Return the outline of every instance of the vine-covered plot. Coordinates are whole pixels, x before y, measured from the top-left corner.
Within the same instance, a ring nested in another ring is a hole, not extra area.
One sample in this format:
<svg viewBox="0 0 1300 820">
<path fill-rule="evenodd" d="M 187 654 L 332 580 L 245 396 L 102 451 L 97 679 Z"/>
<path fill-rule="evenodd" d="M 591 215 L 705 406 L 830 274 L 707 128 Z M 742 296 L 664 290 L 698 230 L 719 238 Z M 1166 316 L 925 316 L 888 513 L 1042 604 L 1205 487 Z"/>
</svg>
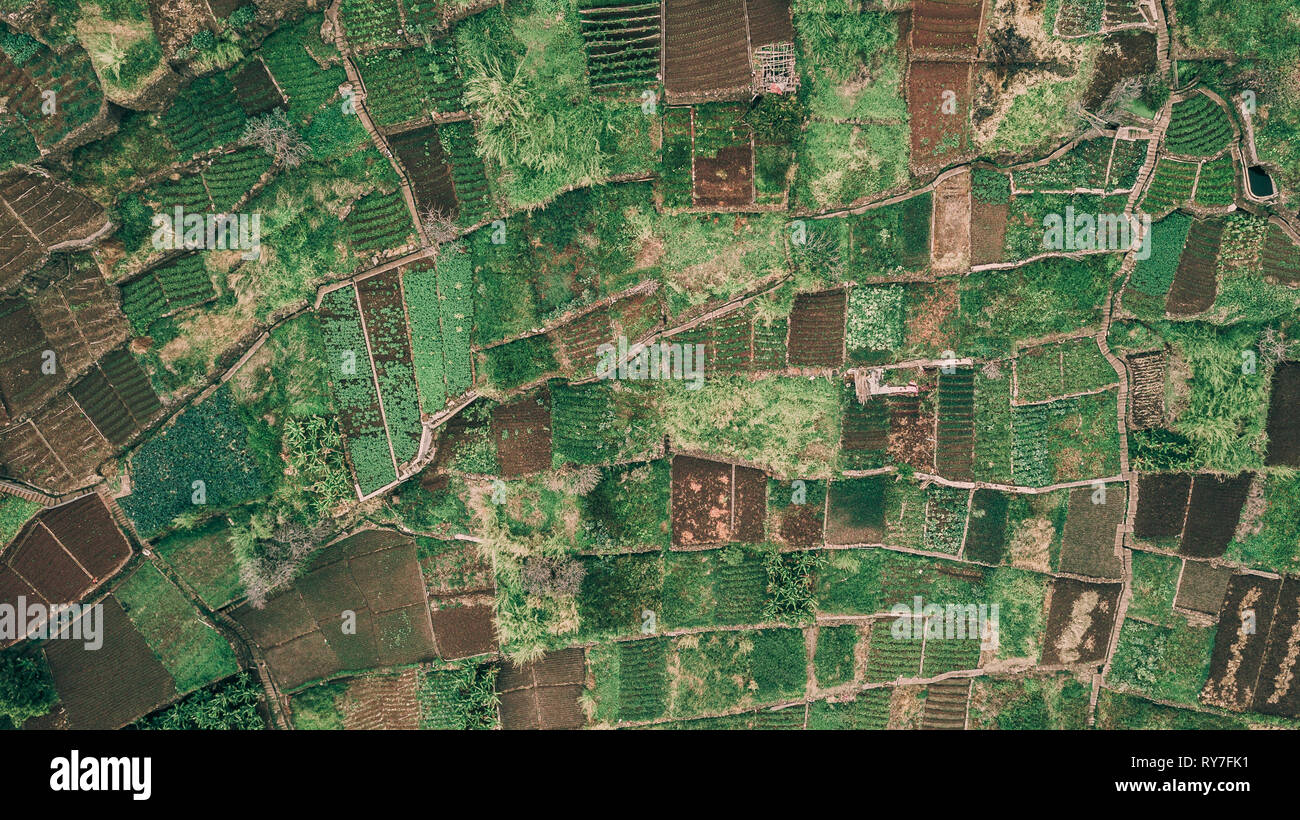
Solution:
<svg viewBox="0 0 1300 820">
<path fill-rule="evenodd" d="M 265 63 L 259 55 L 247 63 L 232 78 L 238 101 L 247 116 L 253 117 L 265 114 L 277 108 L 284 108 L 287 102 L 269 72 Z"/>
<path fill-rule="evenodd" d="M 884 466 L 888 460 L 887 454 L 889 422 L 888 408 L 883 396 L 870 397 L 864 402 L 858 401 L 854 387 L 850 381 L 844 388 L 844 417 L 841 442 L 842 468 L 848 470 L 872 469 Z"/>
<path fill-rule="evenodd" d="M 451 169 L 445 155 L 437 126 L 430 124 L 395 134 L 391 134 L 387 137 L 389 144 L 405 169 L 416 200 L 418 210 L 422 214 L 432 211 L 452 217 L 458 213 L 458 205 Z"/>
<path fill-rule="evenodd" d="M 248 148 L 217 157 L 201 173 L 203 183 L 206 187 L 215 210 L 220 213 L 228 212 L 238 201 L 244 197 L 265 172 L 271 168 L 272 158 L 259 148 Z"/>
<path fill-rule="evenodd" d="M 745 3 L 741 0 L 665 0 L 664 12 L 665 18 L 664 44 L 665 88 L 670 102 L 677 98 L 687 101 L 700 101 L 706 97 L 748 93 L 751 82 L 750 54 L 745 25 L 741 24 L 745 17 Z"/>
<path fill-rule="evenodd" d="M 366 105 L 376 124 L 382 127 L 393 126 L 430 115 L 447 114 L 462 111 L 463 82 L 457 61 L 454 39 L 444 38 L 434 41 L 426 48 L 376 51 L 356 56 L 356 65 L 366 89 Z"/>
<path fill-rule="evenodd" d="M 973 480 L 975 423 L 974 389 L 975 379 L 975 370 L 970 368 L 955 368 L 953 373 L 941 372 L 938 378 L 937 439 L 935 452 L 936 458 L 935 471 L 944 476 L 956 480 Z"/>
<path fill-rule="evenodd" d="M 365 279 L 356 285 L 385 417 L 389 436 L 397 462 L 410 462 L 417 454 L 422 432 L 419 401 L 413 369 L 401 288 L 400 272 L 394 270 Z"/>
<path fill-rule="evenodd" d="M 1193 162 L 1184 162 L 1163 156 L 1159 161 L 1142 203 L 1141 210 L 1158 218 L 1189 202 L 1191 198 L 1199 166 Z"/>
<path fill-rule="evenodd" d="M 966 525 L 967 511 L 970 494 L 968 490 L 932 484 L 925 492 L 925 511 L 922 543 L 928 551 L 957 555 L 961 548 Z"/>
<path fill-rule="evenodd" d="M 925 192 L 895 204 L 873 209 L 846 218 L 849 228 L 849 248 L 845 259 L 850 276 L 860 281 L 872 277 L 926 269 L 930 262 L 930 251 L 932 212 L 932 193 Z"/>
<path fill-rule="evenodd" d="M 692 123 L 693 109 L 688 106 L 675 106 L 665 110 L 662 123 L 663 137 L 659 185 L 664 206 L 668 208 L 689 207 L 692 203 L 693 184 L 692 179 L 693 152 L 692 145 Z"/>
<path fill-rule="evenodd" d="M 196 79 L 182 91 L 170 108 L 160 118 L 165 133 L 183 159 L 211 148 L 235 142 L 241 135 L 247 116 L 240 104 L 234 84 L 226 74 L 216 74 Z"/>
<path fill-rule="evenodd" d="M 12 127 L 20 139 L 30 140 L 29 145 L 40 145 L 48 150 L 97 117 L 104 106 L 104 97 L 92 65 L 85 52 L 80 47 L 62 48 L 57 52 L 34 40 L 29 44 L 32 49 L 23 58 L 0 52 L 0 86 L 10 98 L 8 110 L 18 115 L 5 129 L 7 137 Z M 43 109 L 47 92 L 56 92 L 58 105 L 52 112 Z M 6 29 L 0 29 L 0 34 L 7 38 L 14 36 Z"/>
<path fill-rule="evenodd" d="M 913 167 L 943 166 L 968 149 L 971 90 L 971 67 L 966 63 L 914 61 L 908 72 L 908 108 L 911 127 L 911 163 Z"/>
<path fill-rule="evenodd" d="M 620 721 L 637 721 L 654 719 L 663 716 L 667 707 L 668 682 L 667 661 L 668 640 L 664 638 L 650 638 L 619 643 L 619 702 L 618 715 Z"/>
<path fill-rule="evenodd" d="M 362 496 L 371 493 L 397 479 L 396 464 L 379 406 L 379 395 L 369 357 L 355 289 L 349 286 L 329 292 L 323 297 L 320 309 L 321 329 L 327 367 L 341 429 L 345 437 L 348 455 Z"/>
<path fill-rule="evenodd" d="M 410 212 L 399 190 L 385 194 L 376 190 L 354 202 L 346 221 L 346 230 L 352 247 L 359 252 L 369 254 L 382 254 L 407 247 L 414 238 L 414 228 Z"/>
<path fill-rule="evenodd" d="M 1071 150 L 1044 165 L 1030 167 L 1012 172 L 1016 191 L 1037 192 L 1071 192 L 1078 188 L 1111 191 L 1131 189 L 1147 153 L 1148 143 L 1144 141 L 1131 141 L 1101 137 L 1094 137 L 1082 141 Z"/>
<path fill-rule="evenodd" d="M 753 147 L 750 129 L 743 119 L 745 108 L 741 104 L 720 104 L 697 105 L 693 110 L 693 204 L 698 207 L 718 207 L 741 206 L 752 204 L 754 198 L 753 177 Z"/>
<path fill-rule="evenodd" d="M 1205 93 L 1198 93 L 1173 105 L 1173 112 L 1165 143 L 1165 149 L 1170 153 L 1187 156 L 1213 156 L 1227 146 L 1233 138 L 1233 128 L 1230 116 L 1221 106 Z"/>
<path fill-rule="evenodd" d="M 461 224 L 468 225 L 476 223 L 495 209 L 491 189 L 483 162 L 477 151 L 478 145 L 472 121 L 459 121 L 439 125 L 438 132 L 444 153 L 450 162 L 452 183 L 459 209 L 459 220 Z"/>
<path fill-rule="evenodd" d="M 1230 153 L 1210 161 L 1204 162 L 1201 167 L 1194 200 L 1196 205 L 1215 208 L 1228 206 L 1234 203 L 1236 188 L 1236 166 L 1234 157 Z"/>
<path fill-rule="evenodd" d="M 974 56 L 978 39 L 980 22 L 983 9 L 983 0 L 919 0 L 914 4 L 911 42 L 913 50 L 927 50 L 944 52 L 955 55 Z"/>
<path fill-rule="evenodd" d="M 996 362 L 990 367 L 982 368 L 977 374 L 975 382 L 975 425 L 978 432 L 974 442 L 974 475 L 976 480 L 1011 484 L 1012 474 L 1012 445 L 1011 366 L 1009 362 Z"/>
<path fill-rule="evenodd" d="M 871 683 L 891 682 L 902 679 L 916 678 L 920 676 L 923 650 L 923 622 L 919 619 L 903 618 L 906 628 L 900 627 L 898 620 L 891 618 L 874 621 L 871 628 L 866 667 L 866 682 Z"/>
<path fill-rule="evenodd" d="M 427 413 L 436 413 L 443 409 L 448 399 L 460 395 L 469 389 L 472 383 L 470 340 L 473 317 L 471 288 L 472 276 L 470 256 L 461 245 L 455 245 L 439 254 L 436 265 L 431 267 L 427 262 L 416 262 L 404 269 L 403 281 L 414 362 L 423 410 Z"/>
<path fill-rule="evenodd" d="M 551 382 L 553 459 L 555 464 L 610 464 L 635 460 L 661 448 L 662 440 L 659 428 L 651 423 L 646 403 L 649 398 L 644 392 L 605 380 L 578 385 L 568 385 L 557 382 Z"/>
<path fill-rule="evenodd" d="M 354 48 L 361 49 L 399 45 L 403 43 L 401 13 L 398 3 L 391 0 L 344 0 L 340 3 L 338 16 L 345 35 Z"/>
<path fill-rule="evenodd" d="M 1216 266 L 1225 226 L 1223 219 L 1194 221 L 1190 228 L 1166 302 L 1166 311 L 1172 315 L 1192 315 L 1205 311 L 1213 305 L 1217 291 Z"/>
<path fill-rule="evenodd" d="M 778 703 L 803 697 L 806 684 L 806 650 L 802 629 L 762 629 L 703 633 L 669 638 L 669 708 L 672 717 L 690 717 L 749 706 Z"/>
<path fill-rule="evenodd" d="M 906 337 L 907 293 L 902 285 L 856 286 L 849 294 L 846 336 L 846 345 L 850 359 L 869 363 L 886 357 L 903 346 Z"/>
<path fill-rule="evenodd" d="M 660 53 L 660 9 L 658 3 L 625 4 L 619 0 L 605 0 L 605 2 L 585 2 L 579 9 L 579 22 L 586 49 L 589 81 L 593 91 L 601 92 L 628 87 L 649 87 L 657 84 Z"/>
<path fill-rule="evenodd" d="M 202 254 L 190 253 L 151 269 L 141 276 L 122 285 L 123 310 L 136 333 L 145 334 L 152 323 L 158 319 L 215 298 L 216 294 Z"/>
<path fill-rule="evenodd" d="M 162 410 L 162 406 L 151 385 L 147 374 L 125 349 L 118 349 L 104 357 L 94 369 L 71 387 L 70 394 L 100 432 L 111 442 L 120 446 L 125 444 L 151 421 Z"/>
<path fill-rule="evenodd" d="M 1078 36 L 1099 32 L 1102 27 L 1102 20 L 1106 0 L 1063 0 L 1057 14 L 1056 26 L 1059 33 L 1065 36 Z"/>
<path fill-rule="evenodd" d="M 301 122 L 326 102 L 337 95 L 339 86 L 347 80 L 345 70 L 337 62 L 324 69 L 309 55 L 308 46 L 316 49 L 319 45 L 320 16 L 308 16 L 298 24 L 283 28 L 267 38 L 261 51 L 261 55 L 277 84 L 289 100 L 288 113 L 292 121 Z"/>
<path fill-rule="evenodd" d="M 1038 402 L 1073 394 L 1092 391 L 1115 385 L 1117 378 L 1115 372 L 1102 354 L 1096 338 L 1082 337 L 1057 344 L 1043 345 L 1021 351 L 1016 360 L 1017 388 L 1017 399 L 1022 403 Z"/>
</svg>

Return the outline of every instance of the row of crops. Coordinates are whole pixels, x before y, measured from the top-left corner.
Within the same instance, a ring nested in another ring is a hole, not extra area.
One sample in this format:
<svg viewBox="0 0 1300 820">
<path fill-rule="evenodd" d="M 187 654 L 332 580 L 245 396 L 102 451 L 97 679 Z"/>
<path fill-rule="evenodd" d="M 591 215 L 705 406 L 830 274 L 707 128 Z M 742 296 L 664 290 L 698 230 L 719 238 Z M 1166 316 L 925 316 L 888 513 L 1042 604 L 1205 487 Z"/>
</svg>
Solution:
<svg viewBox="0 0 1300 820">
<path fill-rule="evenodd" d="M 161 116 L 164 132 L 183 159 L 213 148 L 234 142 L 240 138 L 247 117 L 239 103 L 235 87 L 227 74 L 221 73 L 198 78 L 181 91 L 173 103 Z"/>
<path fill-rule="evenodd" d="M 142 193 L 143 198 L 168 214 L 177 206 L 189 212 L 212 213 L 228 213 L 272 165 L 272 158 L 259 148 L 247 148 L 217 156 L 198 173 L 186 174 L 176 179 L 165 179 Z"/>
<path fill-rule="evenodd" d="M 1021 402 L 1038 402 L 1071 394 L 1094 390 L 1115 384 L 1117 375 L 1102 353 L 1095 339 L 1086 337 L 1051 345 L 1046 345 L 1022 351 L 1015 361 L 1017 380 L 1017 399 Z"/>
<path fill-rule="evenodd" d="M 1215 155 L 1229 144 L 1233 137 L 1233 127 L 1229 114 L 1216 102 L 1205 93 L 1198 93 L 1173 105 L 1171 121 L 1166 136 L 1165 147 L 1167 151 L 1180 155 L 1205 157 Z"/>
<path fill-rule="evenodd" d="M 69 392 L 96 427 L 109 441 L 118 446 L 124 445 L 137 432 L 162 408 L 147 375 L 131 355 L 121 348 L 106 355 L 98 365 L 72 387 Z"/>
<path fill-rule="evenodd" d="M 468 391 L 472 381 L 470 335 L 472 324 L 471 257 L 459 247 L 441 253 L 435 267 L 419 262 L 404 271 L 403 284 L 416 372 L 423 407 L 426 412 L 435 413 L 441 410 L 449 399 Z"/>
<path fill-rule="evenodd" d="M 478 152 L 478 145 L 472 121 L 461 121 L 441 125 L 438 130 L 443 149 L 450 163 L 453 186 L 459 207 L 458 218 L 462 225 L 474 225 L 494 211 L 491 189 L 484 164 Z"/>
<path fill-rule="evenodd" d="M 400 464 L 413 460 L 417 454 L 422 433 L 419 398 L 416 386 L 399 274 L 395 270 L 369 277 L 357 285 L 357 290 L 390 441 L 396 459 Z"/>
<path fill-rule="evenodd" d="M 399 248 L 413 241 L 415 231 L 410 212 L 400 191 L 387 192 L 373 191 L 357 200 L 345 221 L 349 244 L 359 252 L 372 253 Z"/>
<path fill-rule="evenodd" d="M 656 84 L 660 57 L 660 11 L 658 2 L 611 6 L 590 5 L 579 8 L 579 23 L 585 46 L 591 89 L 598 92 L 629 87 L 652 86 Z"/>
<path fill-rule="evenodd" d="M 1159 161 L 1142 203 L 1141 211 L 1159 217 L 1170 212 L 1187 203 L 1191 199 L 1199 167 L 1199 163 L 1178 161 L 1164 156 Z"/>
<path fill-rule="evenodd" d="M 372 52 L 355 57 L 357 67 L 367 91 L 366 105 L 376 124 L 389 127 L 430 115 L 455 113 L 463 109 L 462 97 L 463 83 L 456 55 L 455 41 L 450 38 L 441 38 L 424 47 Z"/>
<path fill-rule="evenodd" d="M 141 276 L 122 285 L 122 309 L 136 332 L 144 335 L 153 322 L 163 317 L 214 298 L 216 294 L 201 254 L 190 253 L 152 269 Z"/>
<path fill-rule="evenodd" d="M 16 115 L 14 123 L 6 125 L 6 131 L 12 128 L 21 133 L 9 138 L 15 142 L 53 146 L 74 130 L 95 118 L 104 104 L 103 93 L 89 58 L 79 47 L 59 53 L 36 41 L 0 28 L 0 34 L 26 41 L 27 48 L 14 48 L 11 53 L 0 53 L 0 86 L 9 98 L 8 110 Z M 47 103 L 46 92 L 56 92 L 57 104 L 53 112 L 42 110 Z"/>
<path fill-rule="evenodd" d="M 341 429 L 346 438 L 346 447 L 359 488 L 364 496 L 396 480 L 396 465 L 380 410 L 378 392 L 370 362 L 355 288 L 348 286 L 329 292 L 323 297 L 320 309 L 321 333 L 327 370 Z"/>
<path fill-rule="evenodd" d="M 689 207 L 692 203 L 692 154 L 691 127 L 692 109 L 688 107 L 673 107 L 667 109 L 662 119 L 663 141 L 660 179 L 661 193 L 664 206 L 670 208 Z"/>
<path fill-rule="evenodd" d="M 936 469 L 949 478 L 960 480 L 970 480 L 973 476 L 973 441 L 975 436 L 974 415 L 974 389 L 975 371 L 971 368 L 957 368 L 951 373 L 941 372 L 938 378 Z"/>
<path fill-rule="evenodd" d="M 1144 141 L 1131 141 L 1100 137 L 1083 141 L 1061 156 L 1045 164 L 1012 172 L 1013 185 L 1018 192 L 1068 192 L 1079 188 L 1111 191 L 1131 189 L 1146 157 L 1148 143 Z"/>
</svg>

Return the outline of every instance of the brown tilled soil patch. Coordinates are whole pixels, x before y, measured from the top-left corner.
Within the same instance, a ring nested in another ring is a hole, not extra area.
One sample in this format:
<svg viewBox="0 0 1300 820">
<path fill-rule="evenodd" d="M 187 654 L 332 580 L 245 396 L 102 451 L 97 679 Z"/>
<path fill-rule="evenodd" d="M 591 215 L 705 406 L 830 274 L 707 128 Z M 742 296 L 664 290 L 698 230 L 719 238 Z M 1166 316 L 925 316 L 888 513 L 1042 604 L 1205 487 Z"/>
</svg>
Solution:
<svg viewBox="0 0 1300 820">
<path fill-rule="evenodd" d="M 914 61 L 909 68 L 907 100 L 911 125 L 911 164 L 914 169 L 941 167 L 953 161 L 968 150 L 970 141 L 971 68 L 968 63 Z"/>
<path fill-rule="evenodd" d="M 888 453 L 892 460 L 906 463 L 919 470 L 932 471 L 934 466 L 935 433 L 933 403 L 931 392 L 926 391 L 915 395 L 893 395 L 888 398 L 889 416 Z"/>
<path fill-rule="evenodd" d="M 1238 573 L 1230 580 L 1221 611 L 1208 678 L 1200 697 L 1201 703 L 1239 711 L 1248 708 L 1255 691 L 1281 587 L 1280 579 Z"/>
<path fill-rule="evenodd" d="M 1164 350 L 1129 355 L 1126 360 L 1131 377 L 1130 406 L 1130 427 L 1135 430 L 1161 426 L 1164 419 L 1164 394 L 1166 367 L 1166 358 Z"/>
<path fill-rule="evenodd" d="M 1005 256 L 1004 245 L 1009 213 L 1009 205 L 1005 203 L 994 204 L 982 202 L 976 198 L 972 198 L 972 209 L 970 235 L 971 241 L 971 264 L 976 265 L 993 263 L 1003 261 Z"/>
<path fill-rule="evenodd" d="M 1091 487 L 1073 488 L 1069 494 L 1067 518 L 1064 528 L 1060 556 L 1060 571 L 1099 579 L 1120 579 L 1122 575 L 1122 562 L 1115 548 L 1117 530 L 1124 520 L 1127 509 L 1127 495 L 1123 484 L 1106 485 L 1104 503 L 1094 503 L 1094 497 L 1099 497 Z"/>
<path fill-rule="evenodd" d="M 1170 315 L 1183 316 L 1197 314 L 1209 309 L 1213 305 L 1217 292 L 1216 263 L 1225 223 L 1221 220 L 1196 220 L 1190 228 L 1178 266 L 1166 300 L 1166 310 Z"/>
<path fill-rule="evenodd" d="M 1278 365 L 1273 376 L 1269 413 L 1267 421 L 1268 448 L 1266 463 L 1270 466 L 1281 466 L 1300 467 L 1300 413 L 1295 412 L 1300 406 L 1300 362 L 1288 362 Z"/>
<path fill-rule="evenodd" d="M 1210 558 L 1221 556 L 1235 533 L 1251 482 L 1251 474 L 1245 473 L 1226 479 L 1212 475 L 1197 475 L 1193 482 L 1186 523 L 1180 549 L 1183 554 L 1195 557 Z"/>
<path fill-rule="evenodd" d="M 936 271 L 960 271 L 970 268 L 972 250 L 971 220 L 972 214 L 971 175 L 969 171 L 946 178 L 935 190 L 933 197 L 933 237 L 932 264 Z"/>
<path fill-rule="evenodd" d="M 1189 474 L 1151 474 L 1141 476 L 1138 482 L 1138 501 L 1134 524 L 1134 536 L 1143 539 L 1179 536 L 1183 531 L 1192 479 Z"/>
<path fill-rule="evenodd" d="M 790 326 L 788 361 L 792 366 L 813 366 L 836 367 L 843 363 L 846 313 L 846 290 L 832 290 L 796 296 L 789 320 Z"/>
<path fill-rule="evenodd" d="M 723 207 L 749 205 L 753 200 L 753 151 L 750 145 L 720 148 L 714 158 L 698 157 L 694 158 L 694 179 L 693 200 L 695 205 L 701 207 Z"/>
<path fill-rule="evenodd" d="M 510 404 L 493 407 L 491 427 L 496 444 L 502 477 L 514 477 L 549 470 L 552 465 L 551 438 L 551 418 L 548 396 L 526 398 Z"/>
<path fill-rule="evenodd" d="M 1116 608 L 1122 588 L 1122 584 L 1093 584 L 1066 578 L 1056 578 L 1052 584 L 1045 642 L 1042 654 L 1042 664 L 1047 665 L 1101 662 L 1105 658 L 1116 613 Z"/>
<path fill-rule="evenodd" d="M 922 713 L 921 729 L 960 730 L 965 728 L 966 716 L 971 689 L 971 679 L 957 679 L 933 684 L 928 687 L 927 694 Z"/>
<path fill-rule="evenodd" d="M 1300 658 L 1300 579 L 1289 577 L 1283 581 L 1275 620 L 1270 633 L 1267 650 L 1261 668 L 1253 704 L 1254 711 L 1300 718 L 1300 682 L 1297 675 L 1297 662 Z"/>
<path fill-rule="evenodd" d="M 341 710 L 345 730 L 411 730 L 419 728 L 419 704 L 417 698 L 417 670 L 410 669 L 394 675 L 371 676 L 354 679 L 348 685 Z"/>
<path fill-rule="evenodd" d="M 496 651 L 498 647 L 493 617 L 495 613 L 494 606 L 485 604 L 466 606 L 459 606 L 438 610 L 432 613 L 433 629 L 440 656 L 445 659 L 460 659 Z"/>
<path fill-rule="evenodd" d="M 675 546 L 694 546 L 729 542 L 732 535 L 731 517 L 732 509 L 732 465 L 685 456 L 675 456 L 672 461 L 671 498 L 672 540 Z"/>
<path fill-rule="evenodd" d="M 1214 566 L 1208 563 L 1197 561 L 1185 561 L 1175 601 L 1175 607 L 1217 616 L 1222 605 L 1232 573 L 1229 568 Z"/>
<path fill-rule="evenodd" d="M 763 471 L 749 467 L 737 466 L 735 470 L 735 522 L 732 540 L 747 543 L 756 543 L 764 540 L 767 503 L 767 476 Z"/>
</svg>

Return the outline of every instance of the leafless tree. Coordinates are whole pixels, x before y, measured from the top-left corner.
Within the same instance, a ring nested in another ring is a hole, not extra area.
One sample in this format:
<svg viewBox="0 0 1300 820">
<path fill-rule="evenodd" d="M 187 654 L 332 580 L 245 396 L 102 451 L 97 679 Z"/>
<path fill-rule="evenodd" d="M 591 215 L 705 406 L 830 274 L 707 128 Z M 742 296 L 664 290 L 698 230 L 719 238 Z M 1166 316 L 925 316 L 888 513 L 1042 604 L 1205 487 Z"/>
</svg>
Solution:
<svg viewBox="0 0 1300 820">
<path fill-rule="evenodd" d="M 268 154 L 288 168 L 298 167 L 311 154 L 311 150 L 299 132 L 292 126 L 283 110 L 278 108 L 268 114 L 249 120 L 245 125 L 241 140 L 246 145 L 261 147 Z"/>
<path fill-rule="evenodd" d="M 526 559 L 523 569 L 523 588 L 527 594 L 550 597 L 569 596 L 576 595 L 579 590 L 586 571 L 582 563 L 574 559 L 565 557 L 535 556 Z"/>
<path fill-rule="evenodd" d="M 435 206 L 429 206 L 422 214 L 421 220 L 424 230 L 430 241 L 436 246 L 456 240 L 459 236 L 459 228 L 453 214 Z"/>
<path fill-rule="evenodd" d="M 1270 367 L 1289 358 L 1293 343 L 1285 338 L 1284 334 L 1276 328 L 1269 327 L 1262 332 L 1259 342 L 1259 352 L 1265 368 Z"/>
</svg>

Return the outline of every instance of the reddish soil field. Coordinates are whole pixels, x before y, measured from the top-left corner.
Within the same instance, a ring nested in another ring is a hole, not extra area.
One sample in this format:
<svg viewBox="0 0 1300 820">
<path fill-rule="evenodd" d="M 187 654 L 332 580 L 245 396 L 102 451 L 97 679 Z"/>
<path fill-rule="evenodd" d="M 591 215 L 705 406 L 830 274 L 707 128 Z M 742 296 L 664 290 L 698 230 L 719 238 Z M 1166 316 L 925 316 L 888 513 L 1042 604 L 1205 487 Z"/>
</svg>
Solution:
<svg viewBox="0 0 1300 820">
<path fill-rule="evenodd" d="M 965 728 L 966 716 L 971 687 L 971 679 L 959 679 L 933 684 L 928 687 L 922 711 L 921 728 L 929 730 L 961 730 Z"/>
<path fill-rule="evenodd" d="M 752 79 L 745 22 L 745 5 L 743 0 L 665 0 L 664 9 L 665 22 L 664 43 L 665 90 L 669 97 L 687 101 L 732 92 L 747 94 Z"/>
<path fill-rule="evenodd" d="M 1129 355 L 1126 360 L 1131 379 L 1130 403 L 1130 428 L 1135 429 L 1143 429 L 1160 426 L 1163 422 L 1164 414 L 1164 391 L 1166 367 L 1166 358 L 1163 350 Z"/>
<path fill-rule="evenodd" d="M 978 265 L 999 262 L 1004 260 L 1005 235 L 1009 213 L 1009 205 L 984 203 L 976 198 L 972 198 L 971 249 L 971 265 Z"/>
<path fill-rule="evenodd" d="M 822 545 L 824 538 L 824 504 L 805 503 L 807 504 L 793 504 L 773 512 L 773 523 L 771 529 L 777 536 L 780 542 L 790 546 L 803 547 Z"/>
<path fill-rule="evenodd" d="M 1217 292 L 1216 263 L 1224 226 L 1223 220 L 1196 220 L 1191 227 L 1166 302 L 1166 311 L 1172 315 L 1191 315 L 1205 311 L 1213 304 Z"/>
<path fill-rule="evenodd" d="M 1248 708 L 1255 692 L 1281 588 L 1281 580 L 1239 573 L 1230 580 L 1220 616 L 1208 678 L 1200 697 L 1201 703 L 1239 711 Z M 1254 629 L 1250 629 L 1252 612 Z"/>
<path fill-rule="evenodd" d="M 844 342 L 846 311 L 846 290 L 832 290 L 815 293 L 797 295 L 789 319 L 790 325 L 788 360 L 791 366 L 837 367 L 844 362 Z"/>
<path fill-rule="evenodd" d="M 1156 38 L 1153 33 L 1144 31 L 1125 31 L 1106 37 L 1097 64 L 1098 69 L 1092 78 L 1083 98 L 1083 106 L 1090 111 L 1097 113 L 1102 104 L 1118 84 L 1131 77 L 1142 77 L 1157 69 Z"/>
<path fill-rule="evenodd" d="M 1186 514 L 1192 478 L 1187 474 L 1151 474 L 1141 476 L 1138 485 L 1138 501 L 1134 524 L 1134 535 L 1141 539 L 1175 537 L 1182 533 Z"/>
<path fill-rule="evenodd" d="M 1120 579 L 1122 575 L 1122 561 L 1115 548 L 1117 530 L 1124 520 L 1127 508 L 1127 497 L 1124 484 L 1108 484 L 1106 488 L 1105 503 L 1093 504 L 1094 491 L 1090 486 L 1070 489 L 1060 555 L 1060 572 L 1102 579 Z"/>
<path fill-rule="evenodd" d="M 735 495 L 734 500 L 734 521 L 732 540 L 747 543 L 757 543 L 764 540 L 764 534 L 767 504 L 767 476 L 762 470 L 737 465 L 734 476 Z"/>
<path fill-rule="evenodd" d="M 746 0 L 749 28 L 749 38 L 752 47 L 757 48 L 763 45 L 793 41 L 794 37 L 789 0 Z"/>
<path fill-rule="evenodd" d="M 1058 578 L 1053 581 L 1042 658 L 1043 665 L 1094 663 L 1103 661 L 1107 652 L 1122 584 L 1093 584 L 1067 578 Z"/>
<path fill-rule="evenodd" d="M 1300 405 L 1300 362 L 1287 362 L 1277 366 L 1272 379 L 1272 391 L 1266 429 L 1268 440 L 1266 464 L 1270 466 L 1281 466 L 1300 467 L 1300 413 L 1296 412 Z"/>
<path fill-rule="evenodd" d="M 733 469 L 731 464 L 716 462 L 685 456 L 675 456 L 672 461 L 671 496 L 672 541 L 674 545 L 691 547 L 731 541 Z"/>
<path fill-rule="evenodd" d="M 252 60 L 232 78 L 239 104 L 249 118 L 270 112 L 276 108 L 286 108 L 286 100 L 271 76 L 260 56 Z"/>
<path fill-rule="evenodd" d="M 102 498 L 97 494 L 91 494 L 68 504 L 50 510 L 41 515 L 41 520 L 50 531 L 97 581 L 102 581 L 122 567 L 131 554 L 130 545 L 114 522 Z"/>
<path fill-rule="evenodd" d="M 176 696 L 173 680 L 128 617 L 117 599 L 111 596 L 103 602 L 103 645 L 97 650 L 87 650 L 82 641 L 58 640 L 46 643 L 45 654 L 70 728 L 80 730 L 117 729 L 152 712 Z"/>
<path fill-rule="evenodd" d="M 551 419 L 548 394 L 537 397 L 529 397 L 513 403 L 494 407 L 492 411 L 492 432 L 496 443 L 501 475 L 508 478 L 549 470 L 552 462 L 551 437 Z"/>
<path fill-rule="evenodd" d="M 1202 561 L 1185 561 L 1175 601 L 1175 607 L 1217 616 L 1221 608 L 1232 573 L 1228 567 L 1219 567 Z"/>
<path fill-rule="evenodd" d="M 935 437 L 933 398 L 929 391 L 915 395 L 894 395 L 888 397 L 889 415 L 889 442 L 888 451 L 892 459 L 909 464 L 919 470 L 928 471 L 934 467 Z"/>
<path fill-rule="evenodd" d="M 969 63 L 912 62 L 909 72 L 907 100 L 911 125 L 911 163 L 914 168 L 931 168 L 946 165 L 968 149 L 971 88 Z"/>
<path fill-rule="evenodd" d="M 29 526 L 9 555 L 8 563 L 49 602 L 56 604 L 72 603 L 81 599 L 94 584 L 94 579 L 88 575 L 43 524 L 37 522 Z"/>
<path fill-rule="evenodd" d="M 1244 473 L 1235 477 L 1224 479 L 1209 475 L 1197 475 L 1194 479 L 1180 551 L 1187 556 L 1209 558 L 1221 556 L 1235 533 L 1251 482 L 1251 474 Z"/>
<path fill-rule="evenodd" d="M 458 213 L 458 202 L 455 196 L 450 164 L 445 154 L 435 125 L 430 124 L 388 136 L 388 141 L 408 174 L 421 215 L 430 209 L 439 210 L 450 217 Z"/>
<path fill-rule="evenodd" d="M 732 207 L 750 205 L 754 197 L 753 180 L 753 151 L 750 145 L 720 148 L 714 158 L 694 157 L 693 204 L 698 207 Z"/>
<path fill-rule="evenodd" d="M 1289 577 L 1283 580 L 1275 618 L 1269 637 L 1254 696 L 1253 709 L 1258 712 L 1300 718 L 1300 682 L 1298 678 L 1296 646 L 1300 646 L 1300 579 Z"/>
<path fill-rule="evenodd" d="M 983 0 L 918 0 L 913 4 L 912 21 L 912 49 L 917 50 L 925 49 L 961 55 L 974 56 L 978 40 Z"/>
<path fill-rule="evenodd" d="M 435 611 L 432 615 L 433 628 L 440 656 L 445 659 L 459 659 L 496 651 L 498 645 L 493 621 L 494 606 L 485 605 L 463 606 Z"/>
</svg>

